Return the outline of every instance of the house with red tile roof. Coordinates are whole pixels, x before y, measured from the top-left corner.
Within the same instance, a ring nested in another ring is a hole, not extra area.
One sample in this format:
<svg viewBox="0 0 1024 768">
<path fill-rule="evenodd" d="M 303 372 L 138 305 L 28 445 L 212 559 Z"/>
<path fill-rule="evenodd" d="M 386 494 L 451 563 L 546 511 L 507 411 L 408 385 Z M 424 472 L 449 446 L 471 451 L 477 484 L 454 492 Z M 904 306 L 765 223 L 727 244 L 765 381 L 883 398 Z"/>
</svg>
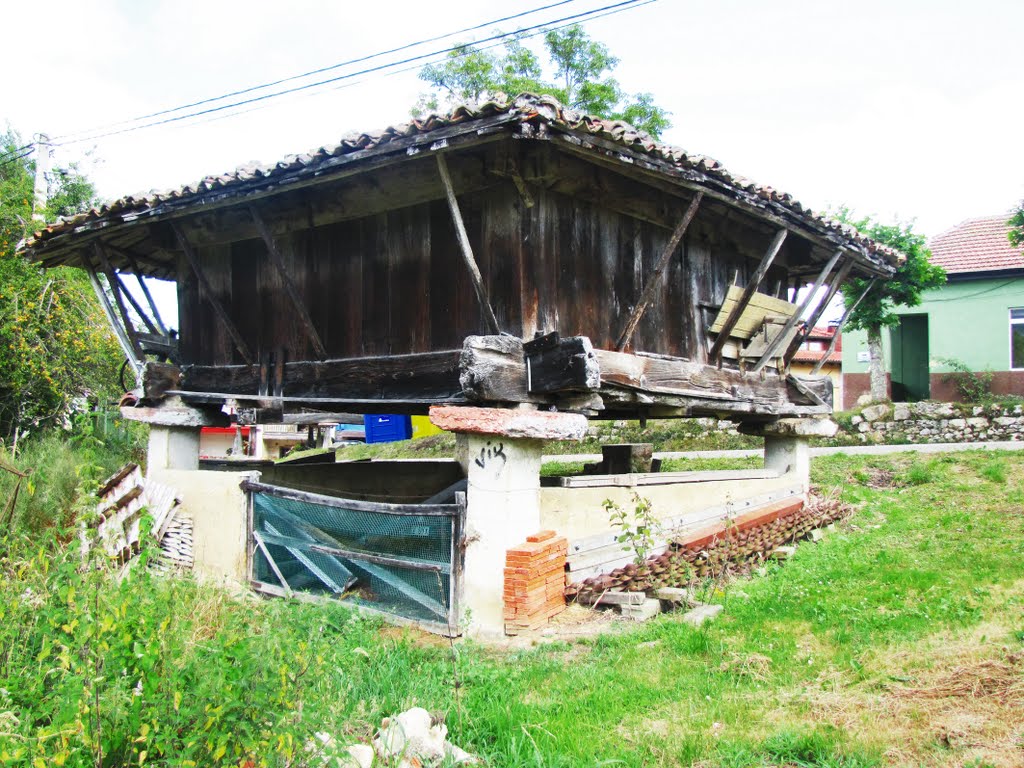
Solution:
<svg viewBox="0 0 1024 768">
<path fill-rule="evenodd" d="M 993 372 L 992 391 L 998 395 L 1024 395 L 1024 248 L 1012 246 L 1008 238 L 1010 213 L 969 219 L 930 239 L 931 261 L 947 271 L 947 285 L 926 293 L 920 306 L 906 309 L 898 325 L 883 334 L 883 347 L 893 401 L 932 399 L 952 401 L 960 398 L 949 372 L 954 371 L 953 362 L 965 364 L 972 372 Z M 842 358 L 844 392 L 842 407 L 852 408 L 858 398 L 869 390 L 867 342 L 864 332 L 850 332 Z"/>
</svg>

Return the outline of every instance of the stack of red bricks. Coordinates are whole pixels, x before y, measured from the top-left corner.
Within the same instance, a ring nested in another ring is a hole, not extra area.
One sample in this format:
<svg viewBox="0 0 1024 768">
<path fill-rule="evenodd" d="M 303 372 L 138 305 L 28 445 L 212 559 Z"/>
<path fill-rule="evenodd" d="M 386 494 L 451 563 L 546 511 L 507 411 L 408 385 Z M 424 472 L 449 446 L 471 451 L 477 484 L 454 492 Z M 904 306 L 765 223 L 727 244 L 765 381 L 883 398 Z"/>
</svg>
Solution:
<svg viewBox="0 0 1024 768">
<path fill-rule="evenodd" d="M 504 577 L 504 613 L 506 634 L 513 634 L 538 628 L 565 609 L 565 569 L 568 547 L 567 539 L 556 535 L 554 531 L 547 530 L 528 537 L 526 543 L 507 550 Z"/>
</svg>

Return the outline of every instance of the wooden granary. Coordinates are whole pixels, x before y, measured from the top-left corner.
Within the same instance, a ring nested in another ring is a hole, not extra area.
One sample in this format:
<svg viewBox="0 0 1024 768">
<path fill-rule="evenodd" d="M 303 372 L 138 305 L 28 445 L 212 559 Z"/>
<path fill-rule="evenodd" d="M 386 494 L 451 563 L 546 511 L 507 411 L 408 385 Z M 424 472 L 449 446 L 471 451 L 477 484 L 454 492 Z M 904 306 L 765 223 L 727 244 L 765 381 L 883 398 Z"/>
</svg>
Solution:
<svg viewBox="0 0 1024 768">
<path fill-rule="evenodd" d="M 811 282 L 828 287 L 829 299 L 849 275 L 883 277 L 893 272 L 894 256 L 853 231 L 814 214 L 786 195 L 732 175 L 714 161 L 655 143 L 628 126 L 574 113 L 549 98 L 524 95 L 506 103 L 489 103 L 359 136 L 265 167 L 245 167 L 178 190 L 122 199 L 45 229 L 29 244 L 28 254 L 46 266 L 68 263 L 105 276 L 111 290 L 110 316 L 146 384 L 142 405 L 156 406 L 169 394 L 200 408 L 230 403 L 264 421 L 303 409 L 425 413 L 432 403 L 502 405 L 525 403 L 597 417 L 663 417 L 714 414 L 748 421 L 830 413 L 832 402 L 828 378 L 787 376 L 788 361 L 798 347 L 808 307 L 795 305 L 796 289 Z M 134 273 L 177 281 L 180 325 L 177 339 L 123 288 L 124 273 Z M 146 352 L 166 348 L 174 364 L 145 367 Z"/>
<path fill-rule="evenodd" d="M 833 391 L 828 376 L 792 376 L 788 362 L 847 277 L 885 278 L 895 270 L 896 254 L 805 209 L 788 196 L 732 175 L 713 160 L 664 146 L 624 125 L 574 113 L 549 98 L 525 95 L 350 138 L 268 167 L 247 167 L 174 191 L 122 199 L 39 232 L 26 251 L 45 266 L 65 264 L 86 268 L 139 380 L 124 416 L 151 423 L 148 474 L 180 490 L 195 519 L 196 566 L 283 596 L 301 588 L 357 601 L 450 634 L 529 628 L 559 607 L 561 573 L 570 584 L 632 561 L 604 510 L 608 503 L 630 505 L 641 493 L 665 529 L 706 538 L 706 526 L 743 516 L 744 525 L 800 508 L 809 490 L 807 436 L 828 433 Z M 300 467 L 261 466 L 262 476 L 198 470 L 198 429 L 226 421 L 225 411 L 257 424 L 329 421 L 332 414 L 429 413 L 434 424 L 459 435 L 457 458 L 446 462 L 336 463 Z M 667 418 L 709 415 L 738 421 L 744 431 L 765 436 L 764 469 L 657 473 L 603 467 L 588 476 L 539 479 L 544 441 L 585 436 L 588 418 Z M 147 293 L 141 300 L 124 287 L 128 273 L 176 280 L 180 329 L 170 332 Z M 529 568 L 502 569 L 532 553 L 544 560 L 543 596 L 529 592 Z"/>
</svg>

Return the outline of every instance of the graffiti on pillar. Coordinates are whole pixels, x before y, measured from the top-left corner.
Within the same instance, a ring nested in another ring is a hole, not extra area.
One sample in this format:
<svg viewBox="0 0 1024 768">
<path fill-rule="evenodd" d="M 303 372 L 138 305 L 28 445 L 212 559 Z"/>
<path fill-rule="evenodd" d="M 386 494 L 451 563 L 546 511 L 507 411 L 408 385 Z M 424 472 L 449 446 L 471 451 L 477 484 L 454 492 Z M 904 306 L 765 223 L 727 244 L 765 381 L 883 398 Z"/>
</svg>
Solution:
<svg viewBox="0 0 1024 768">
<path fill-rule="evenodd" d="M 489 440 L 480 450 L 474 461 L 481 469 L 491 467 L 495 475 L 500 474 L 504 468 L 507 462 L 507 458 L 503 443 L 492 444 Z"/>
</svg>

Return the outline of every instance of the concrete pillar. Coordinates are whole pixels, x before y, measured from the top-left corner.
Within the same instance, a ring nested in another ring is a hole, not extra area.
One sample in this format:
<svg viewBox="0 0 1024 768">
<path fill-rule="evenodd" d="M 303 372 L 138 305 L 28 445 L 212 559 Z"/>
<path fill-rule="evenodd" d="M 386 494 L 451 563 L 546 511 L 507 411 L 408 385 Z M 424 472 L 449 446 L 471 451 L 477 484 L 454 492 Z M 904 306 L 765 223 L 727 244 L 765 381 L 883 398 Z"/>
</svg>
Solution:
<svg viewBox="0 0 1024 768">
<path fill-rule="evenodd" d="M 766 423 L 740 424 L 740 431 L 745 434 L 761 436 L 765 439 L 764 458 L 765 468 L 776 470 L 787 475 L 792 474 L 801 486 L 803 494 L 808 494 L 810 486 L 810 438 L 815 437 L 832 437 L 839 428 L 830 418 L 785 418 Z"/>
<path fill-rule="evenodd" d="M 199 466 L 199 453 L 200 427 L 186 427 L 151 425 L 147 453 L 147 474 L 159 470 L 172 469 L 181 470 L 197 470 Z"/>
<path fill-rule="evenodd" d="M 465 533 L 467 541 L 464 564 L 463 611 L 470 620 L 469 632 L 476 634 L 501 634 L 504 630 L 504 572 L 506 551 L 540 530 L 540 472 L 543 440 L 463 434 L 458 439 L 466 444 L 468 461 L 465 466 L 468 482 Z"/>
<path fill-rule="evenodd" d="M 770 435 L 764 435 L 764 465 L 766 469 L 776 470 L 784 474 L 793 474 L 800 484 L 802 493 L 808 494 L 810 486 L 810 452 L 809 437 L 789 437 Z"/>
<path fill-rule="evenodd" d="M 430 411 L 430 421 L 440 428 L 457 434 L 457 458 L 462 464 L 468 480 L 461 618 L 466 632 L 473 635 L 499 635 L 504 633 L 504 569 L 507 550 L 525 542 L 526 537 L 540 531 L 540 470 L 543 445 L 546 439 L 582 439 L 586 433 L 586 418 L 580 415 L 537 411 L 530 409 L 502 409 L 477 407 L 435 406 Z"/>
<path fill-rule="evenodd" d="M 226 416 L 218 411 L 195 408 L 184 403 L 177 397 L 167 399 L 157 406 L 125 406 L 121 408 L 121 415 L 128 420 L 144 422 L 150 424 L 150 434 L 147 452 L 147 474 L 157 470 L 176 469 L 197 470 L 199 465 L 199 442 L 201 427 L 206 426 L 225 426 L 229 423 Z"/>
</svg>

